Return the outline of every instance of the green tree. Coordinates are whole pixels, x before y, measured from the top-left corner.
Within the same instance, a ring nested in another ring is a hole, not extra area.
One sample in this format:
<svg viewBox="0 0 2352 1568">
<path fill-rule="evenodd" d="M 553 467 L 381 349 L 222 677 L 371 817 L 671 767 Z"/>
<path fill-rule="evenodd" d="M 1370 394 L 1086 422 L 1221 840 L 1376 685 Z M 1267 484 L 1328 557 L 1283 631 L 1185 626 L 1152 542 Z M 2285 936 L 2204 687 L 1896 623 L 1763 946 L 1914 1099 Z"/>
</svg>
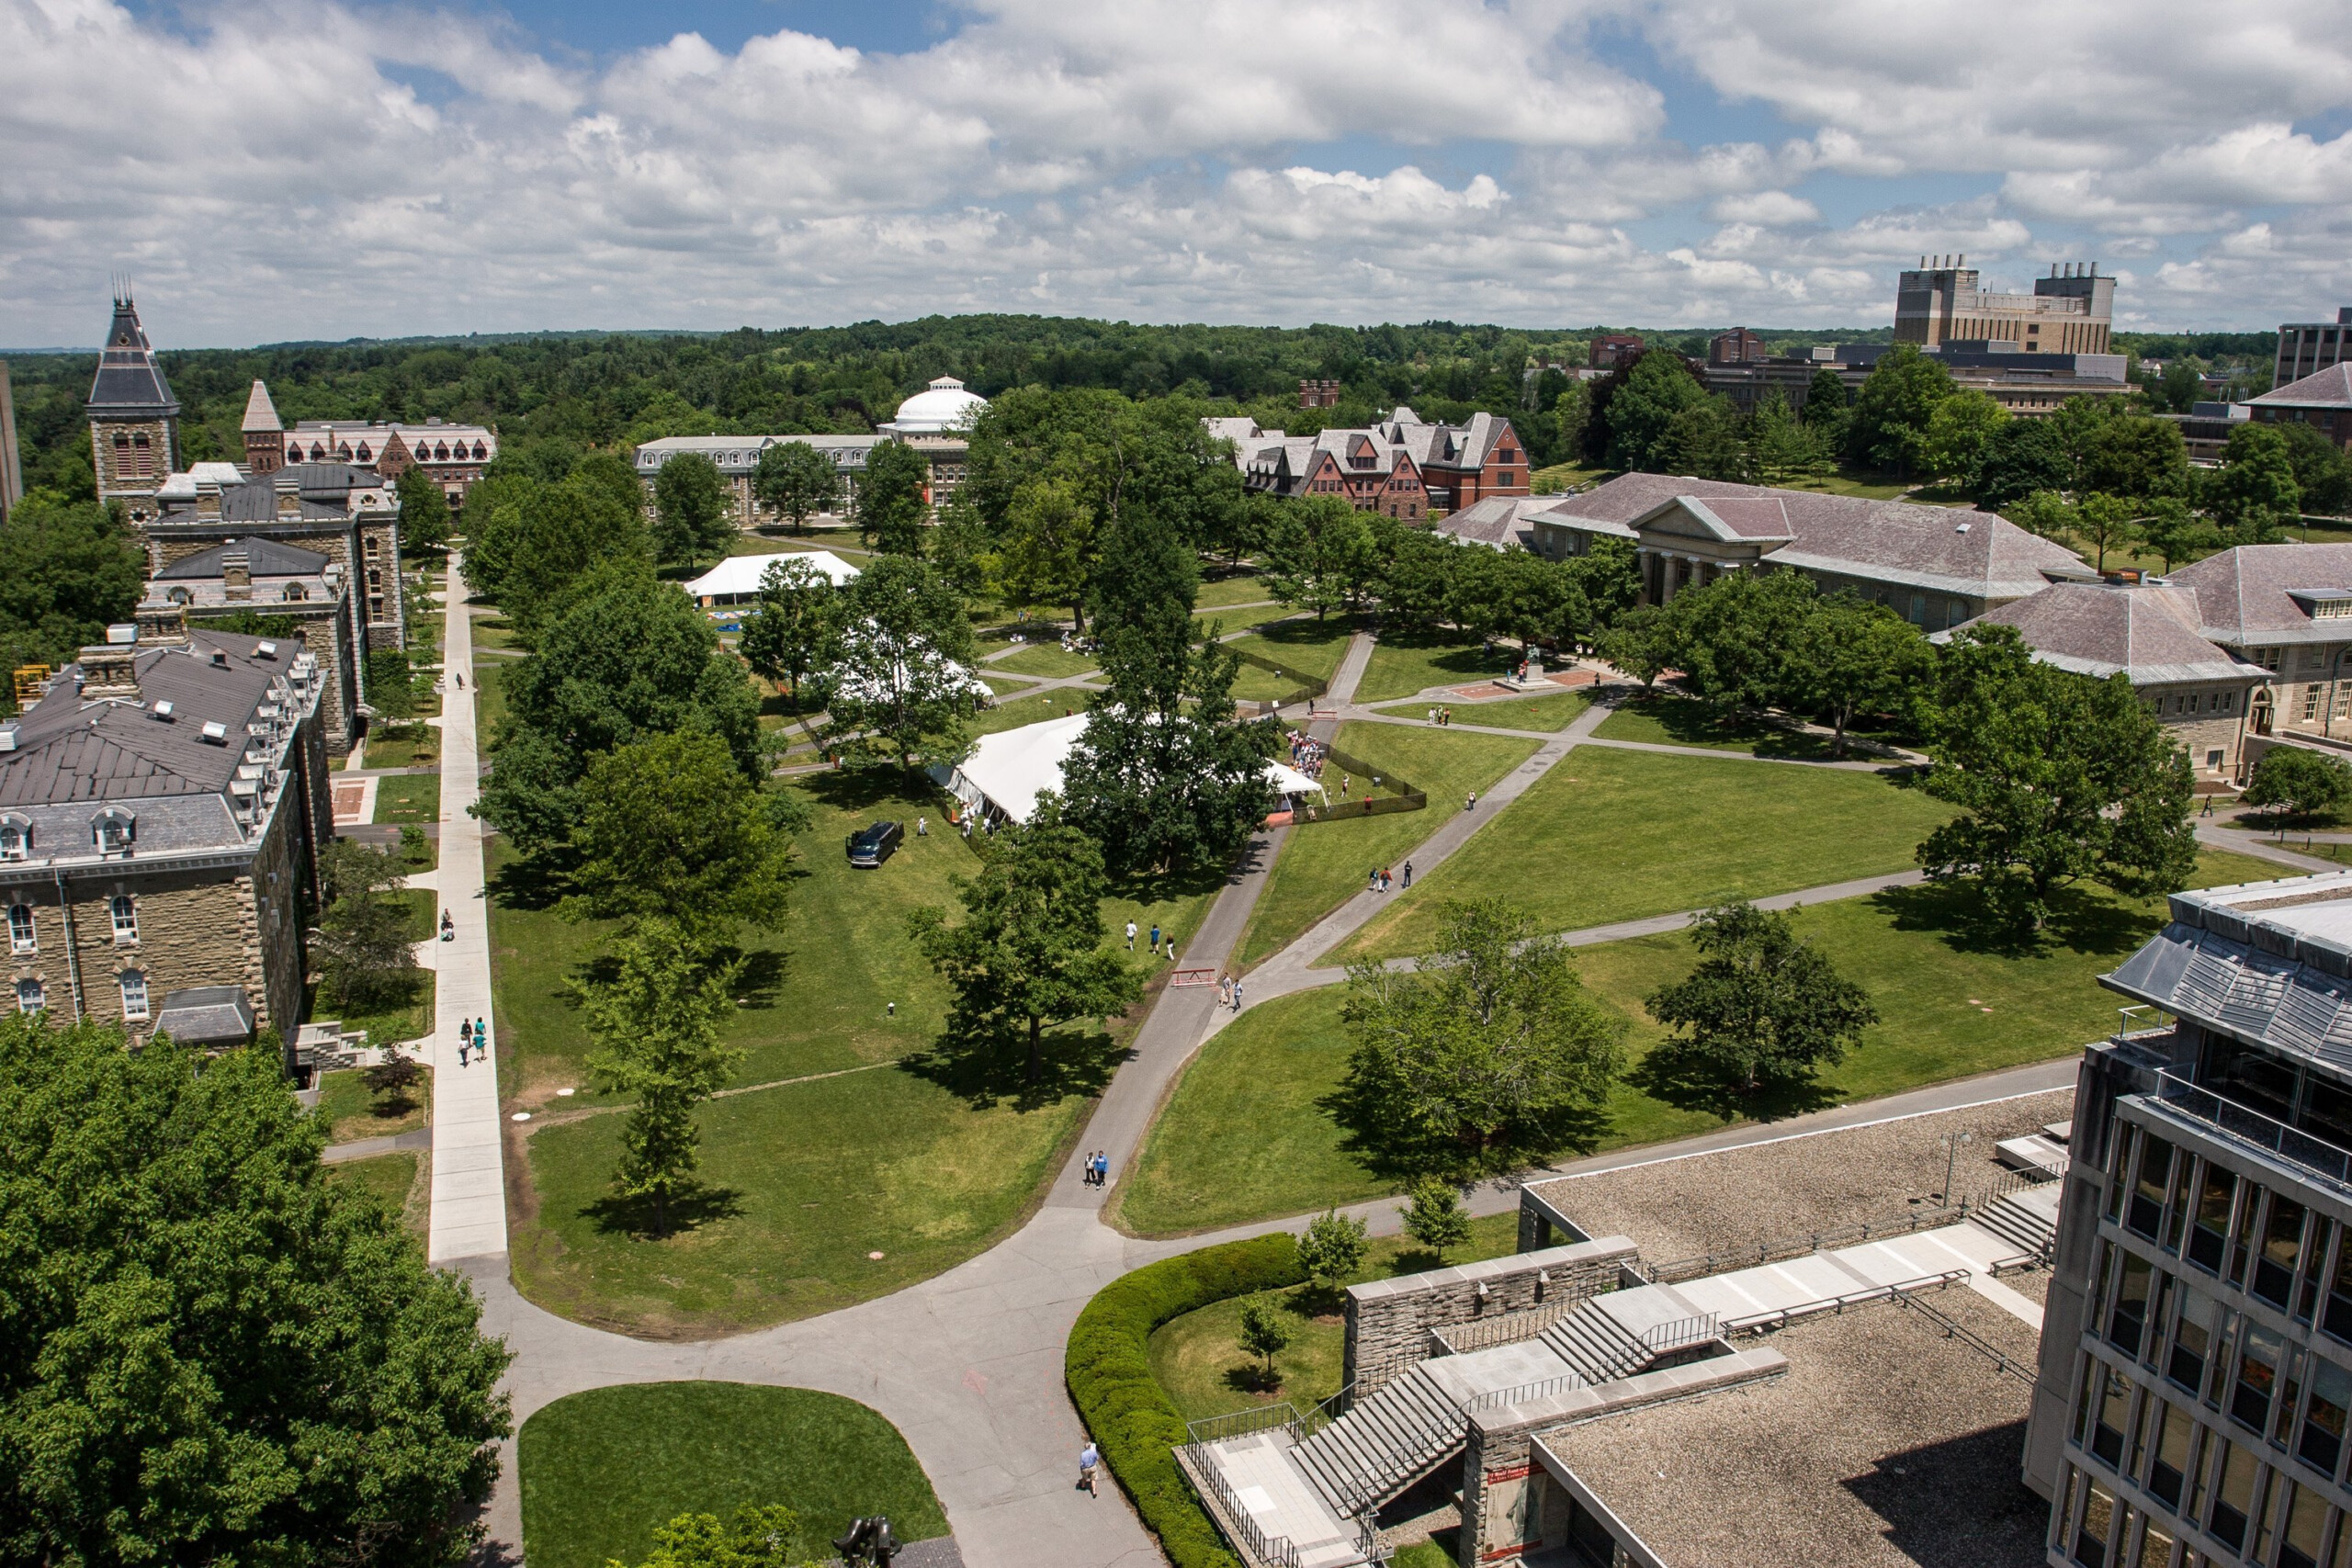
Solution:
<svg viewBox="0 0 2352 1568">
<path fill-rule="evenodd" d="M 404 555 L 437 554 L 447 547 L 452 510 L 450 501 L 442 488 L 420 468 L 411 468 L 400 473 L 393 484 L 399 502 L 401 548 Z"/>
<path fill-rule="evenodd" d="M 1811 579 L 1797 571 L 1742 572 L 1678 592 L 1666 612 L 1675 629 L 1676 661 L 1684 671 L 1690 689 L 1720 715 L 1783 705 L 1793 694 L 1791 658 L 1819 600 Z"/>
<path fill-rule="evenodd" d="M 1974 389 L 1961 389 L 1934 405 L 1917 449 L 1921 468 L 1934 478 L 1950 484 L 1972 488 L 1979 481 L 1984 462 L 2001 429 L 2011 417 L 1990 395 Z"/>
<path fill-rule="evenodd" d="M 842 492 L 840 475 L 831 456 L 808 442 L 784 439 L 763 447 L 751 479 L 751 490 L 757 502 L 787 520 L 796 531 L 801 530 L 809 517 L 836 505 Z"/>
<path fill-rule="evenodd" d="M 1439 1256 L 1468 1240 L 1470 1233 L 1469 1220 L 1454 1185 L 1436 1176 L 1423 1176 L 1411 1185 L 1402 1220 L 1407 1235 Z"/>
<path fill-rule="evenodd" d="M 1622 1021 L 1583 988 L 1565 945 L 1538 932 L 1532 919 L 1499 899 L 1444 905 L 1438 946 L 1408 973 L 1368 963 L 1351 965 L 1341 1016 L 1353 1041 L 1342 1096 L 1361 1121 L 1387 1134 L 1400 1151 L 1419 1150 L 1430 1166 L 1486 1165 L 1563 1147 L 1587 1137 L 1622 1064 Z"/>
<path fill-rule="evenodd" d="M 2343 513 L 2352 502 L 2352 461 L 2336 441 L 2312 424 L 2299 420 L 2280 423 L 2275 426 L 2285 443 L 2299 495 L 2300 505 L 2302 511 L 2333 515 Z"/>
<path fill-rule="evenodd" d="M 2220 545 L 2219 532 L 2211 521 L 2194 513 L 2187 502 L 2175 496 L 2162 496 L 2148 502 L 2149 514 L 2140 525 L 2143 540 L 2160 556 L 2165 572 L 2170 572 L 2177 564 L 2211 552 Z"/>
<path fill-rule="evenodd" d="M 983 1042 L 1016 1031 L 1025 1033 L 1025 1079 L 1035 1086 L 1042 1077 L 1042 1031 L 1048 1024 L 1121 1012 L 1141 997 L 1142 982 L 1104 942 L 1099 903 L 1108 890 L 1102 852 L 1085 833 L 1062 822 L 1058 804 L 1047 791 L 1027 822 L 1000 830 L 978 876 L 954 881 L 964 919 L 949 926 L 945 911 L 934 907 L 915 910 L 908 927 L 920 950 L 956 992 L 951 1027 L 964 1038 Z"/>
<path fill-rule="evenodd" d="M 2079 525 L 2078 510 L 2057 491 L 2037 491 L 2005 508 L 2002 516 L 2040 537 L 2059 540 L 2075 535 Z"/>
<path fill-rule="evenodd" d="M 1802 411 L 1804 422 L 1833 454 L 1843 446 L 1849 416 L 1849 401 L 1844 381 L 1838 372 L 1826 366 L 1815 371 L 1809 382 Z"/>
<path fill-rule="evenodd" d="M 1799 417 L 1778 389 L 1769 389 L 1747 423 L 1747 446 L 1757 478 L 1769 484 L 1793 478 L 1834 471 L 1834 443 L 1825 438 L 1816 425 Z M 1842 388 L 1838 389 L 1838 408 L 1842 410 Z"/>
<path fill-rule="evenodd" d="M 772 562 L 763 574 L 757 608 L 744 619 L 737 650 L 754 672 L 773 682 L 785 682 L 797 704 L 802 681 L 822 667 L 841 625 L 842 606 L 840 593 L 829 577 L 797 556 Z"/>
<path fill-rule="evenodd" d="M 2286 438 L 2274 425 L 2247 422 L 2233 431 L 2223 449 L 2222 469 L 2206 477 L 2205 503 L 2231 544 L 2276 543 L 2284 528 L 2301 517 L 2301 498 Z"/>
<path fill-rule="evenodd" d="M 1315 610 L 1318 622 L 1331 611 L 1350 604 L 1365 569 L 1374 559 L 1372 528 L 1366 515 L 1338 497 L 1316 495 L 1283 502 L 1272 520 L 1261 554 L 1266 568 L 1263 579 L 1268 594 L 1285 604 Z"/>
<path fill-rule="evenodd" d="M 1300 1266 L 1311 1280 L 1329 1292 L 1349 1280 L 1362 1268 L 1367 1253 L 1367 1224 L 1363 1219 L 1339 1215 L 1335 1208 L 1309 1221 L 1297 1245 Z"/>
<path fill-rule="evenodd" d="M 2178 424 L 2143 415 L 2132 414 L 2110 418 L 2093 431 L 2085 441 L 2078 481 L 2080 490 L 2142 501 L 2187 493 L 2189 475 L 2187 449 Z"/>
<path fill-rule="evenodd" d="M 1956 632 L 1943 657 L 1929 728 L 1935 763 L 1924 783 L 1928 794 L 1961 807 L 1961 815 L 1931 834 L 1917 854 L 1932 880 L 1975 879 L 1992 908 L 2019 928 L 2041 929 L 2055 891 L 2086 875 L 2128 895 L 2143 896 L 2178 888 L 2193 871 L 2196 850 L 2190 818 L 2191 775 L 2185 756 L 2120 674 L 2100 682 L 2038 662 L 2013 626 L 1982 624 Z"/>
<path fill-rule="evenodd" d="M 2257 763 L 2243 801 L 2251 806 L 2276 810 L 2288 817 L 2312 818 L 2332 815 L 2352 795 L 2352 767 L 2338 760 L 2301 746 L 2280 744 L 2271 746 Z"/>
<path fill-rule="evenodd" d="M 747 1506 L 740 1506 L 730 1524 L 711 1514 L 683 1514 L 654 1529 L 654 1552 L 639 1568 L 814 1568 L 818 1561 L 803 1544 L 803 1523 L 795 1510 L 782 1505 Z M 616 1560 L 608 1560 L 607 1568 L 626 1568 Z"/>
<path fill-rule="evenodd" d="M 1069 479 L 1049 479 L 1029 481 L 1014 493 L 999 547 L 1000 573 L 1008 603 L 1017 607 L 1045 604 L 1069 607 L 1077 630 L 1085 626 L 1084 604 L 1096 547 L 1094 517 Z"/>
<path fill-rule="evenodd" d="M 1597 640 L 1601 656 L 1618 670 L 1640 680 L 1645 692 L 1653 688 L 1657 677 L 1675 666 L 1680 655 L 1679 626 L 1664 607 L 1639 604 L 1620 614 Z"/>
<path fill-rule="evenodd" d="M 659 469 L 654 483 L 655 525 L 651 538 L 658 559 L 690 564 L 705 557 L 722 555 L 737 532 L 729 514 L 727 483 L 714 460 L 697 452 L 673 454 Z"/>
<path fill-rule="evenodd" d="M 970 747 L 969 723 L 989 694 L 975 673 L 976 644 L 962 597 L 930 564 L 900 554 L 876 557 L 842 592 L 840 631 L 829 646 L 830 663 L 819 673 L 829 705 L 828 745 L 849 765 L 912 765 L 959 761 Z"/>
<path fill-rule="evenodd" d="M 0 1018 L 0 1556 L 24 1563 L 461 1564 L 471 1559 L 509 1420 L 498 1383 L 510 1357 L 481 1331 L 479 1304 L 462 1274 L 433 1269 L 380 1201 L 331 1182 L 320 1158 L 325 1130 L 288 1092 L 275 1044 L 211 1056 L 159 1038 L 129 1051 L 119 1029 Z"/>
<path fill-rule="evenodd" d="M 2133 503 L 2128 499 L 2098 492 L 2086 493 L 2075 509 L 2072 528 L 2075 536 L 2094 551 L 2096 570 L 2104 571 L 2104 553 L 2110 548 L 2123 548 L 2141 536 Z"/>
<path fill-rule="evenodd" d="M 1834 750 L 1844 755 L 1848 728 L 1858 714 L 1899 712 L 1908 707 L 1933 674 L 1933 651 L 1918 629 L 1883 605 L 1871 603 L 1848 590 L 1815 600 L 1799 628 L 1791 662 L 1793 688 L 1827 716 L 1835 730 Z"/>
<path fill-rule="evenodd" d="M 591 475 L 577 474 L 553 486 L 521 478 L 500 481 L 492 491 L 486 517 L 476 526 L 471 495 L 467 514 L 469 539 L 465 573 L 475 591 L 496 601 L 526 637 L 535 638 L 567 604 L 568 591 L 595 570 L 605 565 L 650 562 L 652 558 L 640 507 L 620 503 L 611 487 L 599 485 Z"/>
<path fill-rule="evenodd" d="M 929 462 L 915 447 L 895 440 L 877 443 L 870 451 L 856 493 L 856 516 L 862 540 L 889 554 L 913 558 L 922 556 L 924 527 L 930 510 L 927 493 L 931 479 Z"/>
<path fill-rule="evenodd" d="M 326 844 L 320 854 L 321 887 L 324 907 L 311 935 L 311 956 L 320 972 L 322 998 L 337 1006 L 366 1009 L 404 993 L 418 972 L 413 952 L 413 915 L 407 899 L 396 892 L 407 874 L 398 856 L 350 840 L 334 839 Z"/>
<path fill-rule="evenodd" d="M 1662 472 L 1733 482 L 1747 482 L 1754 478 L 1748 449 L 1742 438 L 1739 423 L 1727 398 L 1711 396 L 1675 412 L 1649 449 L 1648 467 Z"/>
<path fill-rule="evenodd" d="M 81 647 L 100 640 L 107 625 L 127 619 L 140 599 L 146 574 L 145 555 L 113 512 L 94 502 L 72 504 L 35 492 L 12 510 L 0 530 L 0 654 L 8 668 L 31 661 L 59 666 L 72 660 Z M 12 691 L 0 686 L 0 703 L 13 704 Z"/>
<path fill-rule="evenodd" d="M 1728 1119 L 1760 1091 L 1807 1080 L 1822 1066 L 1835 1065 L 1879 1016 L 1860 987 L 1839 976 L 1826 955 L 1796 936 L 1788 917 L 1736 899 L 1701 913 L 1689 930 L 1701 961 L 1687 977 L 1660 987 L 1645 999 L 1651 1016 L 1676 1032 L 1645 1059 L 1645 1076 L 1674 1103 L 1707 1105 Z"/>
<path fill-rule="evenodd" d="M 1938 358 L 1923 355 L 1915 344 L 1899 344 L 1877 363 L 1854 399 L 1848 438 L 1849 452 L 1857 460 L 1905 476 L 1923 465 L 1931 421 L 1937 409 L 1957 391 L 1948 367 Z"/>
<path fill-rule="evenodd" d="M 792 869 L 793 840 L 778 828 L 762 789 L 746 775 L 725 742 L 706 731 L 688 729 L 646 736 L 592 759 L 577 789 L 578 823 L 571 839 L 576 857 L 567 910 L 576 918 L 605 919 L 668 916 L 699 935 L 716 939 L 738 922 L 773 931 L 783 917 Z"/>
<path fill-rule="evenodd" d="M 2073 468 L 2052 422 L 2039 418 L 2013 418 L 1994 432 L 1979 464 L 1974 489 L 1979 503 L 2008 514 L 2011 506 L 2040 491 L 2061 492 L 2073 482 Z"/>
<path fill-rule="evenodd" d="M 1679 355 L 1668 351 L 1653 349 L 1642 355 L 1600 407 L 1607 435 L 1606 462 L 1611 468 L 1627 471 L 1657 471 L 1659 466 L 1656 454 L 1679 414 L 1708 405 L 1708 394 Z"/>
<path fill-rule="evenodd" d="M 1260 1373 L 1261 1386 L 1270 1390 L 1279 1385 L 1273 1367 L 1273 1357 L 1290 1345 L 1290 1337 L 1275 1312 L 1261 1300 L 1246 1298 L 1240 1310 L 1238 1337 L 1238 1348 L 1246 1354 L 1260 1359 L 1262 1364 Z"/>
<path fill-rule="evenodd" d="M 1638 550 L 1631 541 L 1602 537 L 1594 539 L 1589 550 L 1561 564 L 1582 595 L 1595 628 L 1607 629 L 1640 604 L 1643 588 Z"/>
<path fill-rule="evenodd" d="M 640 917 L 617 939 L 609 972 L 595 972 L 572 983 L 594 1046 L 585 1061 L 597 1089 L 632 1097 L 613 1186 L 623 1198 L 651 1202 L 653 1234 L 668 1235 L 669 1204 L 693 1188 L 700 1138 L 693 1119 L 693 1109 L 726 1085 L 742 1054 L 719 1043 L 719 1024 L 734 1011 L 732 990 L 743 961 L 720 957 L 707 939 L 676 919 L 655 915 Z"/>
<path fill-rule="evenodd" d="M 367 701 L 379 716 L 390 720 L 403 721 L 414 717 L 416 706 L 414 682 L 408 652 L 398 649 L 372 649 L 365 655 Z"/>
</svg>

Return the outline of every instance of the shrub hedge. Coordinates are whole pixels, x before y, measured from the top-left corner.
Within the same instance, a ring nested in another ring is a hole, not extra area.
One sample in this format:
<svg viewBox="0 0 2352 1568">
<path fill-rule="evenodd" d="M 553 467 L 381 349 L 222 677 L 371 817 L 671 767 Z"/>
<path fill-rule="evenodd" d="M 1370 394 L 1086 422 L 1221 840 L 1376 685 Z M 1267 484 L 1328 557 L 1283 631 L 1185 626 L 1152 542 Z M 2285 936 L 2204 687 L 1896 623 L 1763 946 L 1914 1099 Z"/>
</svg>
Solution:
<svg viewBox="0 0 2352 1568">
<path fill-rule="evenodd" d="M 1305 1281 L 1293 1236 L 1279 1234 L 1201 1249 L 1129 1272 L 1100 1292 L 1082 1311 L 1067 1343 L 1065 1371 L 1070 1395 L 1112 1473 L 1120 1482 L 1175 1568 L 1238 1568 L 1237 1562 L 1171 1456 L 1187 1439 L 1185 1422 L 1150 1372 L 1148 1341 L 1154 1331 L 1174 1318 L 1221 1300 Z"/>
</svg>

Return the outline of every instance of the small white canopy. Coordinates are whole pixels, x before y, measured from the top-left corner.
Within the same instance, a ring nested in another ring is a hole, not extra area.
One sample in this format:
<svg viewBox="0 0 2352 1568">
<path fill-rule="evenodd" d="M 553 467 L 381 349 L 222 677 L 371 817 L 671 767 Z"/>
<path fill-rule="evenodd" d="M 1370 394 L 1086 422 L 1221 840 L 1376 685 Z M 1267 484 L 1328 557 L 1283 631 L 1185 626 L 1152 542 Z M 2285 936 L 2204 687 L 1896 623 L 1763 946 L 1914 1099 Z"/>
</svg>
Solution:
<svg viewBox="0 0 2352 1568">
<path fill-rule="evenodd" d="M 768 567 L 782 560 L 802 559 L 838 587 L 860 574 L 858 569 L 827 551 L 816 551 L 729 557 L 684 587 L 688 593 L 706 604 L 735 603 L 756 595 Z"/>
<path fill-rule="evenodd" d="M 1084 730 L 1089 716 L 1082 712 L 980 738 L 971 756 L 954 767 L 933 769 L 933 777 L 970 809 L 990 805 L 1014 822 L 1026 823 L 1035 809 L 1037 796 L 1046 790 L 1061 791 L 1065 762 Z M 1282 795 L 1324 794 L 1321 784 L 1283 764 L 1270 761 L 1264 773 L 1269 783 Z"/>
</svg>

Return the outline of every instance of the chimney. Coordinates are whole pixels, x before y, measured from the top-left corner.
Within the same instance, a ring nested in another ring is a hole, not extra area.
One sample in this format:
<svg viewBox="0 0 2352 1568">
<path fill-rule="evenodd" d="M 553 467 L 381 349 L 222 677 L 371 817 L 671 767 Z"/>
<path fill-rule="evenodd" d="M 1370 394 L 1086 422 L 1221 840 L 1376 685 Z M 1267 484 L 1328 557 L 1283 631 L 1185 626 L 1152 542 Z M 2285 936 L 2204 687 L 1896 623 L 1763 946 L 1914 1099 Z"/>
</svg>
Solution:
<svg viewBox="0 0 2352 1568">
<path fill-rule="evenodd" d="M 136 608 L 137 645 L 141 648 L 187 646 L 187 638 L 185 606 L 170 601 L 147 601 Z"/>
<path fill-rule="evenodd" d="M 228 601 L 250 601 L 253 597 L 249 551 L 242 545 L 224 549 L 221 558 L 224 596 Z"/>
<path fill-rule="evenodd" d="M 112 641 L 82 648 L 79 660 L 82 675 L 81 697 L 84 701 L 116 700 L 136 703 L 141 700 L 136 667 L 137 649 L 133 643 Z"/>
</svg>

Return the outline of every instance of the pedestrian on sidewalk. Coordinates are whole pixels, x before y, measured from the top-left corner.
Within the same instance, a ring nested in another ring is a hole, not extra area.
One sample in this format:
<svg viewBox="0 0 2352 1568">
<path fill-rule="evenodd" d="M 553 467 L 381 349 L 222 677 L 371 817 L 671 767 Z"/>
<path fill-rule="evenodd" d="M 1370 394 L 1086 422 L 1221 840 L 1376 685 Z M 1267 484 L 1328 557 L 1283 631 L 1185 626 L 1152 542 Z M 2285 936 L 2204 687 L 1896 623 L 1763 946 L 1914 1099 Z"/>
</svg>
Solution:
<svg viewBox="0 0 2352 1568">
<path fill-rule="evenodd" d="M 1427 715 L 1428 722 L 1434 724 L 1438 721 L 1439 708 L 1435 705 L 1431 705 L 1429 709 Z"/>
<path fill-rule="evenodd" d="M 1374 893 L 1378 892 L 1378 873 L 1376 868 L 1369 871 L 1367 876 L 1367 893 Z"/>
<path fill-rule="evenodd" d="M 2204 797 L 2201 808 L 2199 815 L 2202 818 L 2209 818 L 2214 815 L 2213 807 L 2213 796 L 2209 795 Z"/>
<path fill-rule="evenodd" d="M 1095 1156 L 1095 1168 L 1096 1184 L 1098 1188 L 1107 1186 L 1107 1176 L 1108 1163 L 1107 1151 L 1098 1151 Z"/>
<path fill-rule="evenodd" d="M 464 689 L 462 671 L 453 671 L 458 689 Z"/>
<path fill-rule="evenodd" d="M 1238 1012 L 1242 1007 L 1243 984 L 1239 977 L 1236 977 L 1233 983 L 1231 996 L 1231 1005 L 1234 1011 Z"/>
<path fill-rule="evenodd" d="M 475 1021 L 474 1040 L 477 1054 L 487 1055 L 487 1039 L 486 1021 L 478 1016 Z"/>
<path fill-rule="evenodd" d="M 462 1036 L 458 1047 L 458 1053 L 461 1067 L 469 1066 L 469 1041 Z"/>
<path fill-rule="evenodd" d="M 1125 924 L 1125 931 L 1127 951 L 1134 951 L 1135 942 L 1137 928 L 1136 921 L 1129 919 Z"/>
<path fill-rule="evenodd" d="M 1412 864 L 1409 860 L 1404 864 L 1403 870 L 1402 886 L 1406 890 L 1411 887 L 1413 872 Z"/>
<path fill-rule="evenodd" d="M 1476 794 L 1475 790 L 1468 793 L 1465 804 L 1465 811 L 1474 811 L 1476 804 Z"/>
<path fill-rule="evenodd" d="M 1079 1460 L 1080 1470 L 1079 1485 L 1089 1493 L 1090 1497 L 1097 1496 L 1095 1477 L 1100 1461 L 1099 1451 L 1091 1438 L 1082 1449 Z"/>
</svg>

